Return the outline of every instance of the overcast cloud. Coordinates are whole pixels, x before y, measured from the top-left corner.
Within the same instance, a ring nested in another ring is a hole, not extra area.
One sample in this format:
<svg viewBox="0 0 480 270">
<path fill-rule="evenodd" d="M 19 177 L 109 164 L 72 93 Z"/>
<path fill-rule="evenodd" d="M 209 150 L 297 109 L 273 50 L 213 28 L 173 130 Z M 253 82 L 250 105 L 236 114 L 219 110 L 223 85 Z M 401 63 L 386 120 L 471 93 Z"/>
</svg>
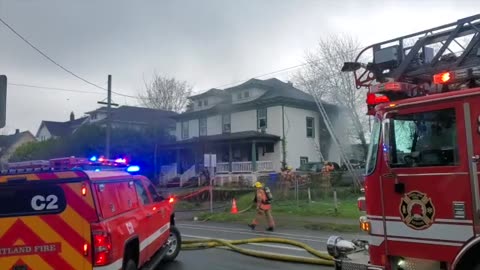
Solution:
<svg viewBox="0 0 480 270">
<path fill-rule="evenodd" d="M 113 76 L 113 87 L 115 91 L 135 96 L 142 89 L 144 77 L 149 78 L 153 71 L 189 81 L 197 92 L 220 86 L 302 63 L 304 52 L 313 48 L 320 37 L 333 33 L 340 32 L 355 35 L 365 45 L 454 21 L 460 18 L 480 13 L 478 0 L 393 1 L 321 0 L 246 0 L 242 1 L 212 0 L 158 0 L 154 1 L 86 0 L 0 0 L 0 16 L 25 37 L 54 59 L 76 73 L 93 82 L 105 87 L 108 73 Z M 3 133 L 17 129 L 28 130 L 35 134 L 42 120 L 66 121 L 71 110 L 78 116 L 99 106 L 95 102 L 105 98 L 106 93 L 71 76 L 49 62 L 10 32 L 6 27 L 0 24 L 0 74 L 7 74 L 10 83 L 25 84 L 99 92 L 99 94 L 85 94 L 28 88 L 10 85 L 8 90 L 7 125 Z M 137 100 L 114 95 L 114 101 L 121 104 L 135 105 Z M 274 75 L 284 80 L 288 79 L 288 73 Z"/>
</svg>

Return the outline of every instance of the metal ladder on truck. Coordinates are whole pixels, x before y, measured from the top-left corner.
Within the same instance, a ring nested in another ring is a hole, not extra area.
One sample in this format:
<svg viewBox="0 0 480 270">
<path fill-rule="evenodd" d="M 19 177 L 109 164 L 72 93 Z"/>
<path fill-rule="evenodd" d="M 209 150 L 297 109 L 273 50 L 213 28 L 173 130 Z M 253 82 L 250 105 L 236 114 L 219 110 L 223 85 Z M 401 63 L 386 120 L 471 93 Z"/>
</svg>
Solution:
<svg viewBox="0 0 480 270">
<path fill-rule="evenodd" d="M 471 88 L 480 86 L 480 14 L 461 19 L 455 22 L 371 45 L 361 51 L 354 62 L 347 62 L 341 70 L 345 72 L 353 72 L 357 89 L 364 87 L 368 88 L 370 93 L 375 83 L 398 82 L 410 84 L 416 86 L 410 90 L 409 96 L 416 96 L 427 95 L 431 91 L 444 92 L 459 89 L 463 86 Z M 330 133 L 346 162 L 348 169 L 352 169 L 351 165 L 345 157 L 344 152 L 334 133 L 330 122 L 321 102 L 313 95 Z M 434 75 L 440 75 L 448 73 L 444 79 L 448 80 L 439 89 L 431 87 L 435 82 Z M 366 58 L 372 59 L 366 64 L 358 62 Z M 398 96 L 392 95 L 389 100 L 395 100 Z M 394 93 L 399 96 L 405 93 Z M 469 41 L 464 39 L 469 37 Z"/>
</svg>

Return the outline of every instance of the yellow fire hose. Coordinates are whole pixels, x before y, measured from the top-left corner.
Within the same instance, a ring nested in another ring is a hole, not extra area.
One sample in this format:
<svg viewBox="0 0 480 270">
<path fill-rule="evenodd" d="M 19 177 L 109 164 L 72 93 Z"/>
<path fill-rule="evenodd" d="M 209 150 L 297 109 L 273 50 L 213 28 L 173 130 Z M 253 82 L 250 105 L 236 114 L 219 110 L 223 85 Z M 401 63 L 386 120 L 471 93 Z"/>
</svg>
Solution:
<svg viewBox="0 0 480 270">
<path fill-rule="evenodd" d="M 303 243 L 292 240 L 280 238 L 250 238 L 252 239 L 234 240 L 211 239 L 193 240 L 182 240 L 182 249 L 185 250 L 204 249 L 225 246 L 236 252 L 247 255 L 260 258 L 290 262 L 311 264 L 320 265 L 334 266 L 333 258 L 325 253 L 320 252 L 313 248 Z M 256 243 L 266 243 L 264 242 L 271 243 L 288 244 L 302 248 L 318 258 L 286 255 L 274 253 L 257 251 L 255 250 L 237 247 L 236 245 Z"/>
</svg>

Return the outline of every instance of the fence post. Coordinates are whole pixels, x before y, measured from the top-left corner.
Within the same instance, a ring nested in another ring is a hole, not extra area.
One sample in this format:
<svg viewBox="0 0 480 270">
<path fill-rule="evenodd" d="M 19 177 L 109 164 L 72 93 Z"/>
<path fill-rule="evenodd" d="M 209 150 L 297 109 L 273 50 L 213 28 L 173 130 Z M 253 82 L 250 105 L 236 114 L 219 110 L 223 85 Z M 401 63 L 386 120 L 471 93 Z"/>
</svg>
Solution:
<svg viewBox="0 0 480 270">
<path fill-rule="evenodd" d="M 337 200 L 337 196 L 336 189 L 335 187 L 333 191 L 334 203 L 334 208 L 335 214 L 337 214 L 338 210 L 337 204 L 338 206 Z"/>
<path fill-rule="evenodd" d="M 311 197 L 311 193 L 310 188 L 309 186 L 307 190 L 308 194 L 308 200 L 310 204 L 312 202 Z"/>
</svg>

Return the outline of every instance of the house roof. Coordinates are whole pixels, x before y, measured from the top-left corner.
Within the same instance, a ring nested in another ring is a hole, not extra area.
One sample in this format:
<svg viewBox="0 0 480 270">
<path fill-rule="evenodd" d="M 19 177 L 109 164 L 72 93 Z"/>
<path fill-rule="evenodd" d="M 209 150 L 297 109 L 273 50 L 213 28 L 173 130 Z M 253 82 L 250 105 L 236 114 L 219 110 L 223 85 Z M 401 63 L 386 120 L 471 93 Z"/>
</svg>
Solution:
<svg viewBox="0 0 480 270">
<path fill-rule="evenodd" d="M 61 122 L 53 121 L 42 121 L 42 123 L 39 129 L 39 132 L 43 125 L 44 126 L 46 127 L 52 136 L 58 137 L 62 137 L 72 133 L 75 129 L 82 125 L 87 118 L 88 117 L 81 117 L 83 118 L 79 118 L 72 121 Z M 38 137 L 38 133 L 37 131 L 37 135 Z"/>
<path fill-rule="evenodd" d="M 192 144 L 206 142 L 222 143 L 231 142 L 246 142 L 250 141 L 263 142 L 276 142 L 280 140 L 279 136 L 266 133 L 263 133 L 255 131 L 242 131 L 244 132 L 239 132 L 222 134 L 206 136 L 195 137 L 190 139 L 179 141 L 174 142 L 163 145 L 163 147 L 175 147 Z"/>
<path fill-rule="evenodd" d="M 239 103 L 223 102 L 216 105 L 209 109 L 197 111 L 188 111 L 177 116 L 174 118 L 188 118 L 208 115 L 214 113 L 219 113 L 231 111 L 237 111 L 253 109 L 262 106 L 283 104 L 306 109 L 318 110 L 315 100 L 313 96 L 294 87 L 293 84 L 283 82 L 275 78 L 265 80 L 251 79 L 244 83 L 224 90 L 220 90 L 223 94 L 254 87 L 262 88 L 262 89 L 267 90 L 263 95 L 249 102 Z M 324 102 L 322 102 L 328 112 L 339 108 L 335 105 Z"/>
<path fill-rule="evenodd" d="M 195 95 L 190 96 L 189 99 L 197 99 L 209 96 L 229 96 L 227 95 L 229 94 L 222 90 L 214 88 L 211 89 L 205 92 Z"/>
<path fill-rule="evenodd" d="M 10 148 L 13 145 L 21 138 L 24 136 L 29 136 L 33 139 L 31 140 L 35 140 L 35 137 L 29 132 L 31 131 L 25 131 L 23 132 L 22 132 L 10 135 L 1 135 L 0 138 L 0 156 L 3 156 L 4 152 Z"/>
<path fill-rule="evenodd" d="M 136 123 L 143 123 L 145 124 L 155 122 L 161 124 L 174 124 L 174 121 L 170 118 L 178 114 L 172 111 L 171 111 L 141 107 L 127 106 L 119 106 L 121 107 L 111 109 L 112 113 L 111 118 L 113 122 Z M 88 114 L 92 114 L 96 112 L 106 112 L 108 107 L 102 107 L 98 109 L 87 113 Z"/>
</svg>

